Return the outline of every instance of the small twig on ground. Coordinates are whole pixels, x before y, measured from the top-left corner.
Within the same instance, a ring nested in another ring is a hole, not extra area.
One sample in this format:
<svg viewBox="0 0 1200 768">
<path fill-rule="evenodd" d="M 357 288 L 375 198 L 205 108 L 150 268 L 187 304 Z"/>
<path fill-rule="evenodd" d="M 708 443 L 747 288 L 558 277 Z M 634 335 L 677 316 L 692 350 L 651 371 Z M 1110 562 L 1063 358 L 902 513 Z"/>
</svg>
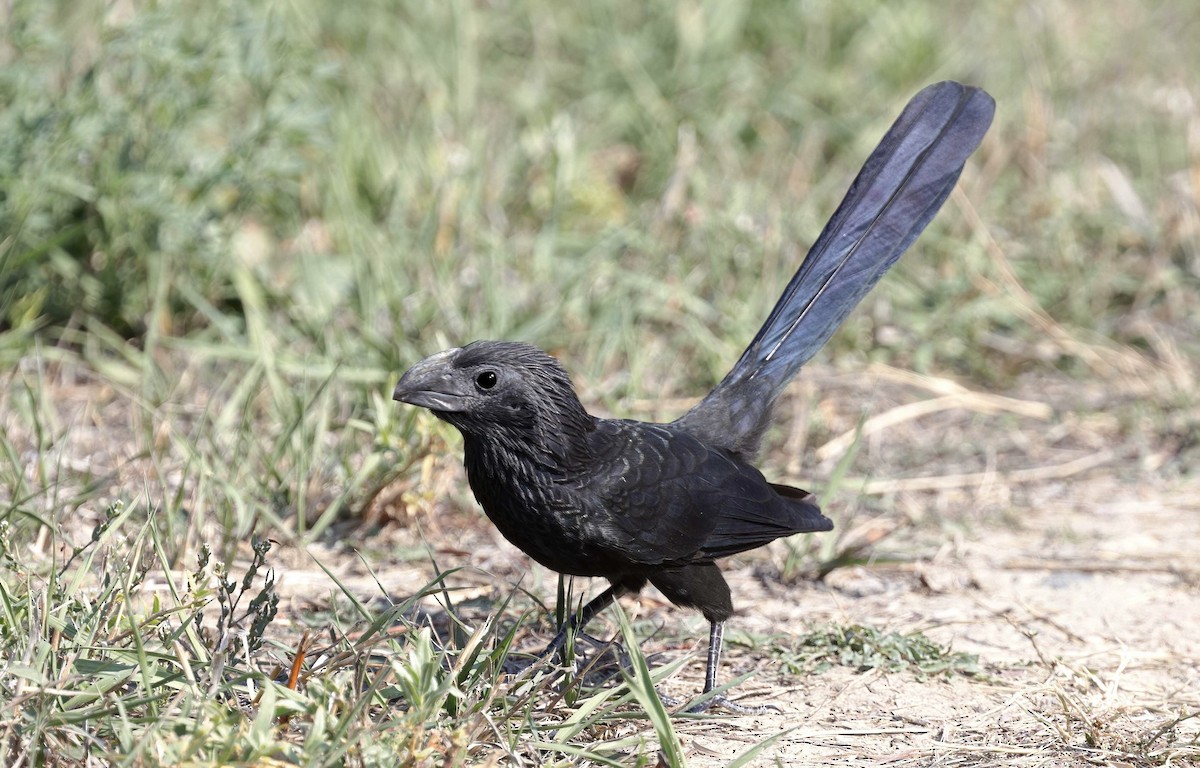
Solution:
<svg viewBox="0 0 1200 768">
<path fill-rule="evenodd" d="M 971 412 L 992 414 L 1006 412 L 1046 421 L 1053 415 L 1053 409 L 1047 404 L 974 392 L 958 386 L 958 391 L 930 399 L 913 402 L 898 406 L 870 418 L 859 427 L 847 431 L 818 448 L 816 452 L 817 458 L 823 462 L 830 462 L 841 456 L 860 438 L 884 431 L 908 421 L 946 410 L 959 409 Z"/>
<path fill-rule="evenodd" d="M 1106 449 L 1101 451 L 1060 464 L 998 472 L 980 472 L 908 478 L 869 480 L 862 478 L 848 478 L 844 481 L 848 487 L 860 487 L 862 493 L 870 495 L 881 495 L 900 492 L 943 490 L 975 486 L 991 483 L 1006 485 L 1040 482 L 1066 478 L 1106 464 L 1120 457 L 1117 451 Z"/>
</svg>

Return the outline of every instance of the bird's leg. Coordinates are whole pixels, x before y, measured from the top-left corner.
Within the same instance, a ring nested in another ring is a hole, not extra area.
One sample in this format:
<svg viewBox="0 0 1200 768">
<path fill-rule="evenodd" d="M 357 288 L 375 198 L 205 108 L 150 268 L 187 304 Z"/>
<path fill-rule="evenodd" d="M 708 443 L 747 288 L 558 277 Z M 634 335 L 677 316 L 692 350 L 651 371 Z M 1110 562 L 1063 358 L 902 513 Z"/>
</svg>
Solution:
<svg viewBox="0 0 1200 768">
<path fill-rule="evenodd" d="M 717 670 L 719 665 L 723 642 L 724 621 L 711 621 L 710 626 L 710 632 L 705 675 L 705 682 L 702 695 L 708 694 L 716 688 Z M 695 705 L 687 710 L 690 714 L 703 712 L 715 704 L 722 703 L 728 703 L 724 696 L 715 696 Z"/>
<path fill-rule="evenodd" d="M 724 621 L 711 621 L 704 687 L 701 696 L 709 694 L 717 687 L 717 675 L 723 643 Z M 689 713 L 702 713 L 715 705 L 738 714 L 759 714 L 782 711 L 776 707 L 769 705 L 753 707 L 734 703 L 722 693 L 702 701 L 686 710 Z"/>
<path fill-rule="evenodd" d="M 539 660 L 556 653 L 561 656 L 569 633 L 582 631 L 595 615 L 607 607 L 623 592 L 623 588 L 613 585 L 584 605 L 582 609 L 570 617 L 539 656 Z M 568 660 L 561 659 L 565 666 Z"/>
<path fill-rule="evenodd" d="M 715 688 L 717 675 L 723 643 L 723 636 L 724 622 L 711 622 L 708 652 L 706 665 L 705 682 L 703 693 L 707 694 Z"/>
</svg>

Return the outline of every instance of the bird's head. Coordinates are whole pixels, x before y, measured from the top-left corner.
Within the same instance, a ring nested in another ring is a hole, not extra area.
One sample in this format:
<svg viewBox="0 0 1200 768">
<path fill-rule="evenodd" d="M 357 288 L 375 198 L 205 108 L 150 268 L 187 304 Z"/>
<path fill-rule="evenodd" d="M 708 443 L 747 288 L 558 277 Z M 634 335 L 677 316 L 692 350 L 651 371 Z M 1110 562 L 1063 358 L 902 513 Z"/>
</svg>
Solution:
<svg viewBox="0 0 1200 768">
<path fill-rule="evenodd" d="M 393 393 L 393 399 L 426 408 L 461 431 L 466 438 L 520 443 L 524 446 L 563 455 L 569 452 L 571 437 L 592 430 L 594 422 L 580 403 L 567 373 L 553 357 L 530 345 L 516 342 L 477 341 L 462 347 L 437 353 L 415 364 L 402 376 Z"/>
</svg>

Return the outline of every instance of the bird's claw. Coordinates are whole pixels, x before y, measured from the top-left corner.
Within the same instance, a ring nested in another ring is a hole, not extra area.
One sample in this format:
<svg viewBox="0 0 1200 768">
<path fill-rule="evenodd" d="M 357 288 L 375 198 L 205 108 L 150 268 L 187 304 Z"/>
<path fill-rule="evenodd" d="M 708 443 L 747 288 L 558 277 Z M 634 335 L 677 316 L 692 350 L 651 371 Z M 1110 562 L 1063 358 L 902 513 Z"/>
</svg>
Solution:
<svg viewBox="0 0 1200 768">
<path fill-rule="evenodd" d="M 621 643 L 613 641 L 606 641 L 582 632 L 577 632 L 574 639 L 585 641 L 598 651 L 604 652 L 611 651 L 619 664 L 624 669 L 630 669 L 632 664 L 629 654 Z M 569 666 L 566 656 L 566 648 L 565 635 L 561 632 L 536 657 L 539 661 L 556 654 L 561 666 Z"/>
<path fill-rule="evenodd" d="M 689 714 L 700 714 L 716 707 L 734 714 L 746 715 L 755 714 L 775 714 L 782 713 L 782 709 L 773 705 L 763 705 L 753 706 L 738 704 L 722 694 L 702 700 L 683 711 Z"/>
</svg>

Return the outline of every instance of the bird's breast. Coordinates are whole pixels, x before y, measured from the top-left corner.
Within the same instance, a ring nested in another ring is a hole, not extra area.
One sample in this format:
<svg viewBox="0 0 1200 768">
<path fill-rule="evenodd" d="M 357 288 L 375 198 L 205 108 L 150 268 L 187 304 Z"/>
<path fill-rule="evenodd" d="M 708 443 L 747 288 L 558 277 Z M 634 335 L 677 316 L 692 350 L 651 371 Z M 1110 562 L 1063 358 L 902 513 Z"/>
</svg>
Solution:
<svg viewBox="0 0 1200 768">
<path fill-rule="evenodd" d="M 619 564 L 614 563 L 611 556 L 613 537 L 604 517 L 591 509 L 573 484 L 550 468 L 520 457 L 498 454 L 488 446 L 473 446 L 468 441 L 465 456 L 465 464 L 469 482 L 476 499 L 492 522 L 506 539 L 542 565 L 562 573 L 589 576 L 610 575 Z"/>
</svg>

